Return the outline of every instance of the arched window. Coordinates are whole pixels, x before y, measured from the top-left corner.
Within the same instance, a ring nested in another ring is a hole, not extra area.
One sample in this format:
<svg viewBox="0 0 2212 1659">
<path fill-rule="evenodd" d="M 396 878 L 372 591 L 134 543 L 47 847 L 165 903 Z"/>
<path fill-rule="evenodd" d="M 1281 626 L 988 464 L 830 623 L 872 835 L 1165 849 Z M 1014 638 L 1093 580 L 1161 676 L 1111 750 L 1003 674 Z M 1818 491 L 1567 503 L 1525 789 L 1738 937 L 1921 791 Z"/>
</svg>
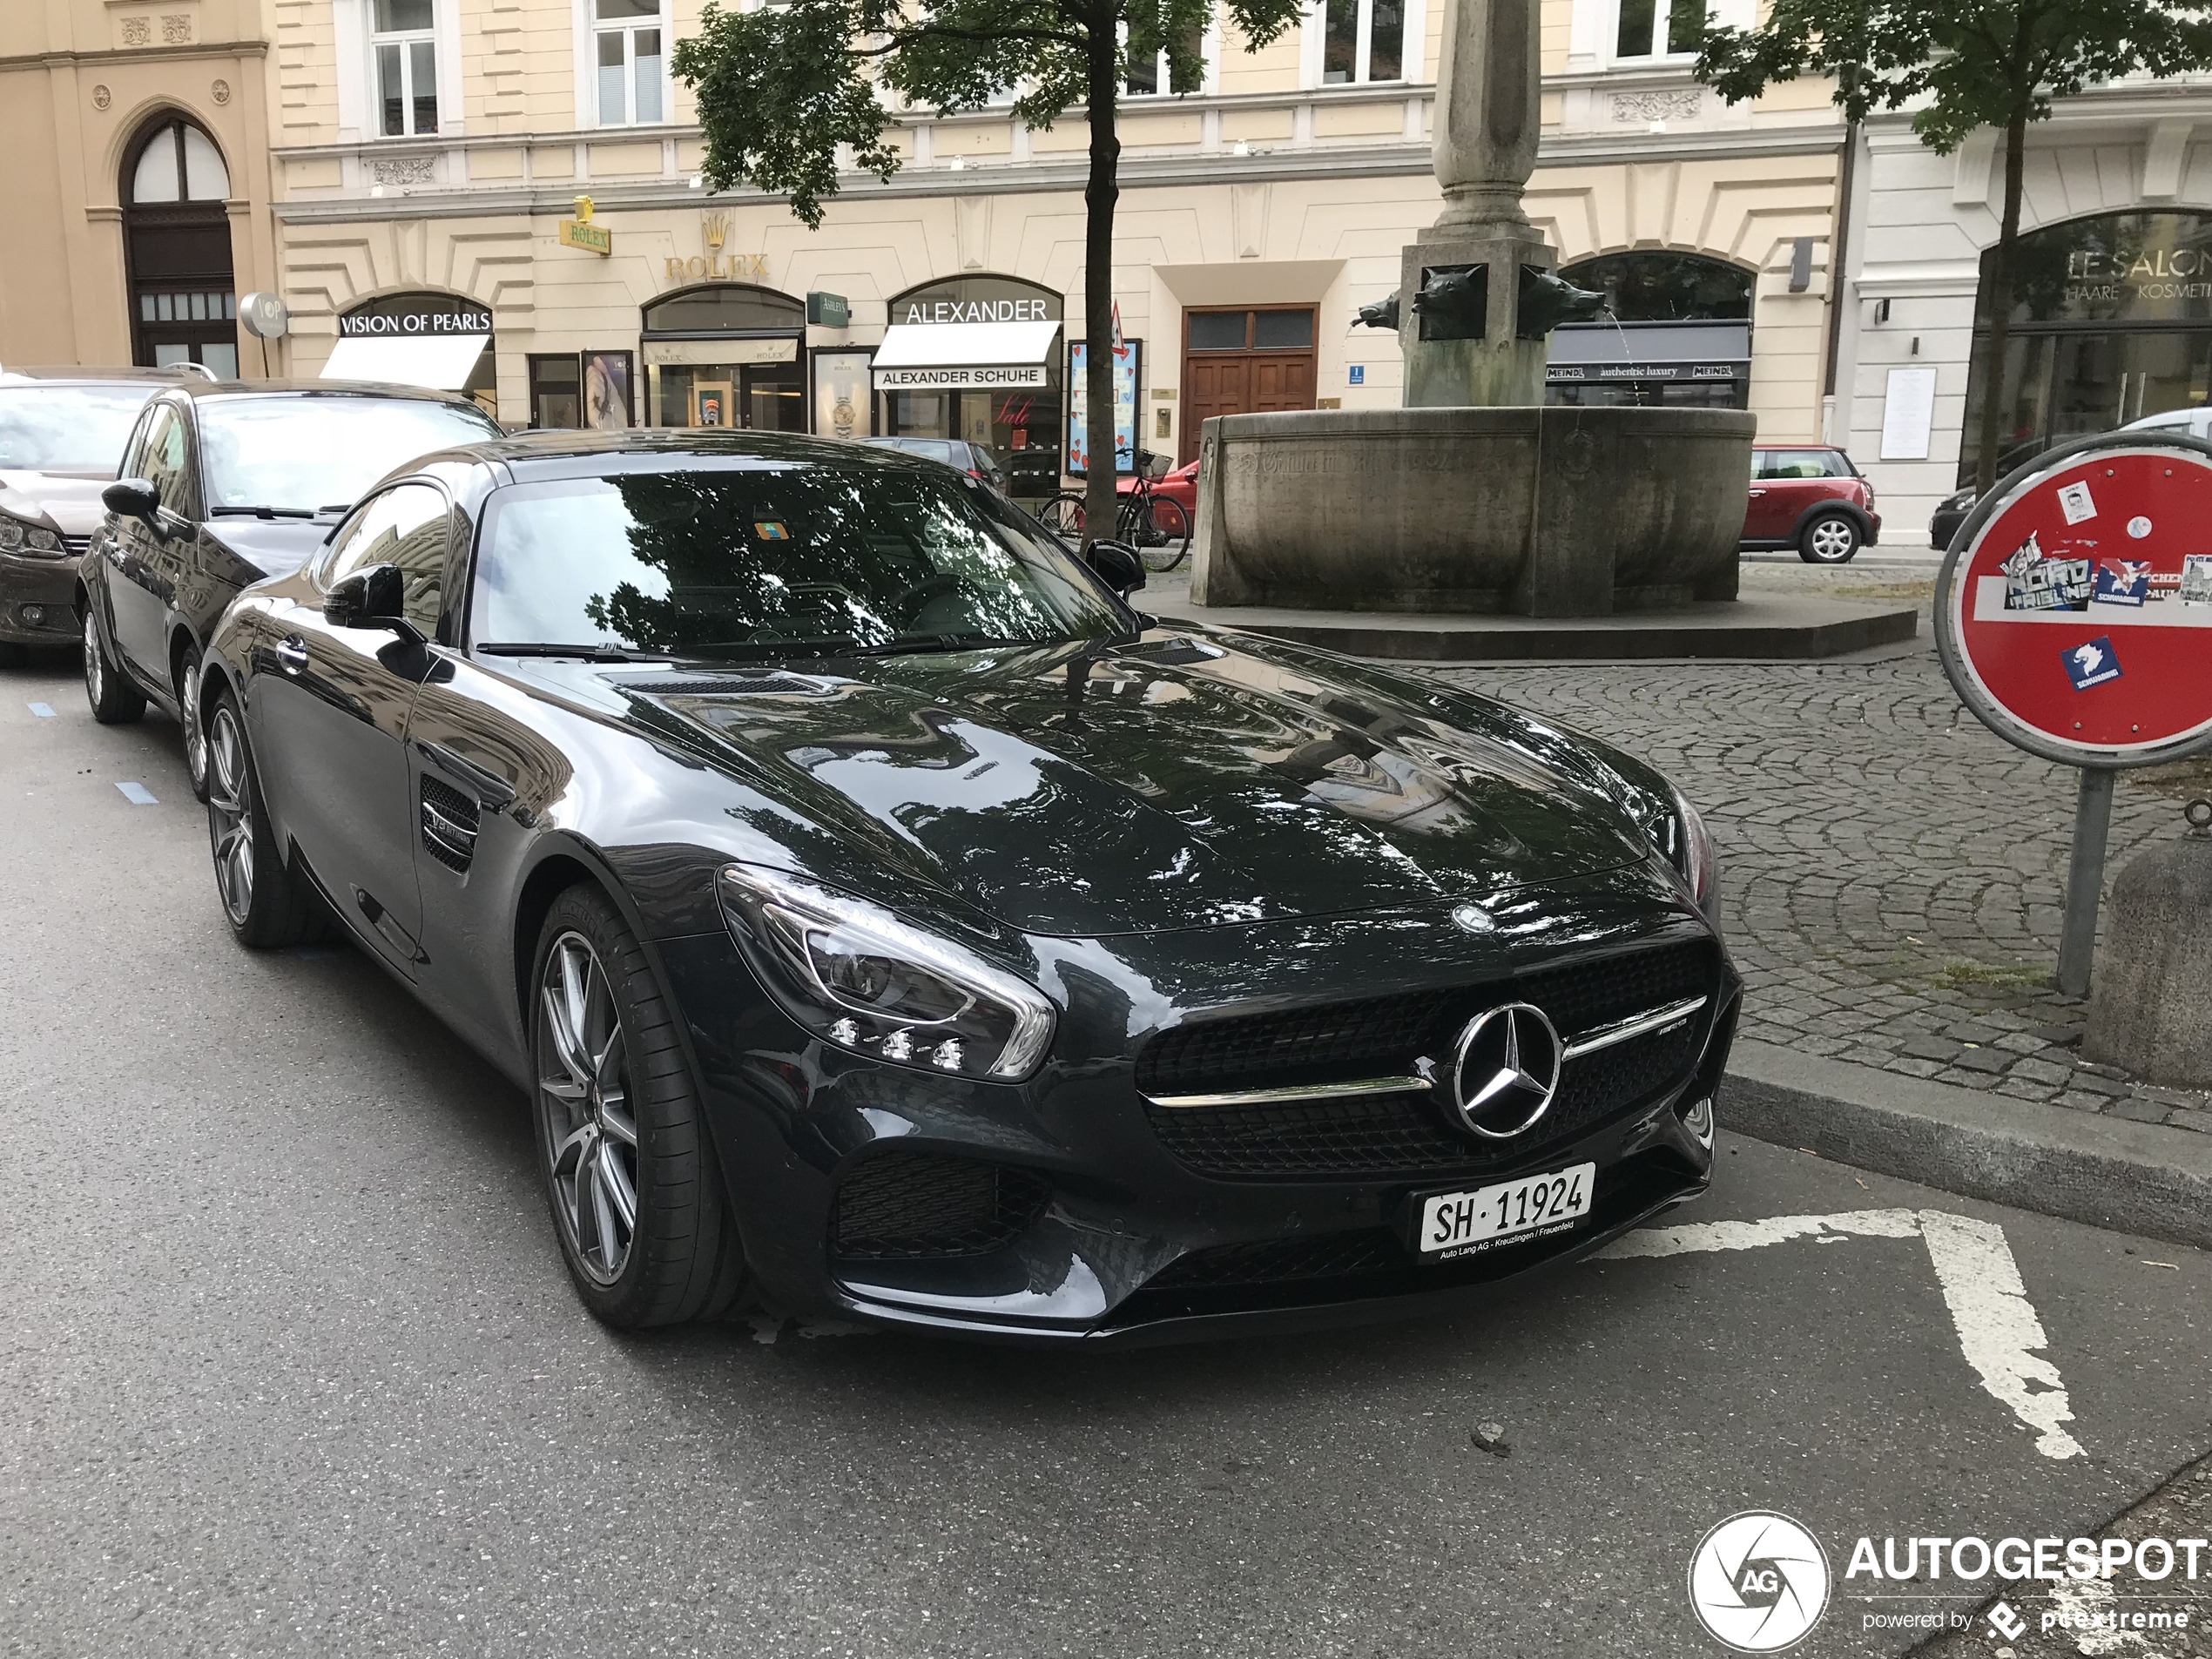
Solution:
<svg viewBox="0 0 2212 1659">
<path fill-rule="evenodd" d="M 200 127 L 171 112 L 151 121 L 126 152 L 121 180 L 136 361 L 145 365 L 201 362 L 221 378 L 236 378 L 239 368 L 230 227 L 224 203 L 232 191 L 229 172 L 219 147 Z"/>
<path fill-rule="evenodd" d="M 1547 368 L 1547 402 L 1578 405 L 1663 405 L 1743 408 L 1748 406 L 1753 273 L 1716 258 L 1673 251 L 1648 250 L 1603 255 L 1563 266 L 1559 273 L 1567 281 L 1606 295 L 1606 314 L 1599 321 L 1561 326 L 1551 337 Z"/>
<path fill-rule="evenodd" d="M 1729 263 L 1706 256 L 1666 251 L 1641 251 L 1600 256 L 1562 267 L 1558 274 L 1572 284 L 1605 293 L 1608 307 L 1621 322 L 1749 320 L 1751 314 L 1752 273 Z"/>
</svg>

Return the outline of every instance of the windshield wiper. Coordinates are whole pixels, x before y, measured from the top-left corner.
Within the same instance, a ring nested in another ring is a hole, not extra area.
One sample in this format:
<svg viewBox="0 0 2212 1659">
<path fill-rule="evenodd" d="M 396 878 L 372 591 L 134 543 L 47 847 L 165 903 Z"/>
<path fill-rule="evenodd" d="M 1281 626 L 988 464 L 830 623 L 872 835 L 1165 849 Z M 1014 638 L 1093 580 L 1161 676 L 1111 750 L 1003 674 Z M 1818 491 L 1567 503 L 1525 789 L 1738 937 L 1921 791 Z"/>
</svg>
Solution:
<svg viewBox="0 0 2212 1659">
<path fill-rule="evenodd" d="M 948 633 L 922 636 L 907 636 L 873 644 L 856 644 L 838 649 L 834 654 L 860 657 L 884 657 L 906 654 L 946 653 L 972 650 L 1009 647 L 1033 647 L 1047 642 L 983 635 L 960 635 Z"/>
<path fill-rule="evenodd" d="M 475 649 L 485 654 L 523 658 L 575 658 L 596 663 L 670 662 L 679 660 L 674 655 L 595 644 L 557 644 L 533 642 L 499 642 L 478 644 Z"/>
<path fill-rule="evenodd" d="M 219 505 L 210 509 L 209 516 L 253 516 L 266 520 L 282 517 L 314 518 L 319 515 L 316 509 L 274 507 L 265 505 Z"/>
</svg>

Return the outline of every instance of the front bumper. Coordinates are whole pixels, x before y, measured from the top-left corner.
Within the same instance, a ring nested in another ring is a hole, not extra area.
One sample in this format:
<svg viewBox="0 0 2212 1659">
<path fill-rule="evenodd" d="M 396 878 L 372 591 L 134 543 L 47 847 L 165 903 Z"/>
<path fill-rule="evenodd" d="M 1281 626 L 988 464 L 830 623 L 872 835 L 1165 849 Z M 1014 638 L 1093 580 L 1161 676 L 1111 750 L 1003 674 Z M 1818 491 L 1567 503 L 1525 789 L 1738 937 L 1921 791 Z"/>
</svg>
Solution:
<svg viewBox="0 0 2212 1659">
<path fill-rule="evenodd" d="M 0 553 L 0 641 L 22 644 L 69 645 L 77 639 L 78 624 L 73 607 L 79 556 L 44 558 Z"/>
<path fill-rule="evenodd" d="M 1170 1150 L 1136 1084 L 1133 1054 L 1209 999 L 1184 991 L 1148 1007 L 1144 994 L 1172 984 L 1231 988 L 1238 1006 L 1281 1005 L 1271 985 L 1291 962 L 1306 1000 L 1317 985 L 1356 986 L 1367 996 L 1497 981 L 1498 946 L 1440 927 L 1406 951 L 1403 918 L 1387 928 L 1359 920 L 1195 931 L 1167 941 L 1088 941 L 1048 968 L 1048 979 L 1071 991 L 1053 1062 L 1029 1084 L 986 1084 L 886 1066 L 818 1042 L 761 995 L 726 934 L 662 940 L 656 948 L 685 1024 L 752 1270 L 772 1307 L 998 1342 L 1143 1344 L 1399 1317 L 1460 1304 L 1539 1266 L 1578 1257 L 1706 1188 L 1712 1155 L 1683 1121 L 1688 1107 L 1717 1089 L 1733 1033 L 1740 983 L 1703 925 L 1682 910 L 1665 921 L 1675 935 L 1711 940 L 1715 995 L 1681 1037 L 1681 1064 L 1601 1116 L 1493 1155 L 1470 1140 L 1464 1164 L 1369 1173 L 1318 1169 L 1248 1177 L 1208 1169 Z M 840 1186 L 887 1157 L 1015 1171 L 1008 1184 L 1037 1196 L 997 1235 L 961 1254 L 845 1251 Z M 1408 1244 L 1420 1198 L 1587 1163 L 1597 1165 L 1592 1212 L 1566 1232 L 1516 1241 L 1449 1263 L 1421 1264 Z"/>
</svg>

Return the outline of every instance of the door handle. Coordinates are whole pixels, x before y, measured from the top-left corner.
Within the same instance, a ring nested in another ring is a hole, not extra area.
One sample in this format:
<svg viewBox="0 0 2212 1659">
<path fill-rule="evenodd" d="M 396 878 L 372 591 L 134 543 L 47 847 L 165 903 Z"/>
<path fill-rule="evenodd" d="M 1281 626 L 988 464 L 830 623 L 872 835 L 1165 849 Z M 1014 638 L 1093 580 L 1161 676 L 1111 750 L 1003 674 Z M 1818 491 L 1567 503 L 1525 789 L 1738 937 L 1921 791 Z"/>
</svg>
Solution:
<svg viewBox="0 0 2212 1659">
<path fill-rule="evenodd" d="M 307 667 L 308 656 L 304 639 L 295 635 L 285 638 L 277 644 L 273 653 L 281 670 L 288 675 L 298 675 Z"/>
<path fill-rule="evenodd" d="M 1764 489 L 1753 487 L 1748 493 L 1752 496 L 1760 496 L 1767 493 Z"/>
</svg>

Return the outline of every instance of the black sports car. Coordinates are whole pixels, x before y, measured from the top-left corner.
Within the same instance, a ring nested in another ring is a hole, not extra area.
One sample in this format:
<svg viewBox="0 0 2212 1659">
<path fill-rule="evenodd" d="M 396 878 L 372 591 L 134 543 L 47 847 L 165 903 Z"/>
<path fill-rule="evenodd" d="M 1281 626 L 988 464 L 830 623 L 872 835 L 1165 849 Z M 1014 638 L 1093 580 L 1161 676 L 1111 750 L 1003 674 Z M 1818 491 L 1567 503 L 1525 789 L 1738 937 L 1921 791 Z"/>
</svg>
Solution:
<svg viewBox="0 0 2212 1659">
<path fill-rule="evenodd" d="M 299 939 L 332 911 L 363 947 L 529 1093 L 557 1238 L 583 1299 L 611 1324 L 651 1325 L 760 1299 L 772 1308 L 1004 1339 L 1149 1339 L 1214 1325 L 1342 1318 L 1426 1305 L 1590 1247 L 1703 1190 L 1738 989 L 1715 925 L 1713 858 L 1696 813 L 1648 766 L 1484 698 L 1288 644 L 1157 623 L 1122 602 L 1143 575 L 1129 549 L 1102 543 L 1090 569 L 981 482 L 892 451 L 751 433 L 521 437 L 429 456 L 368 496 L 306 567 L 242 594 L 211 640 L 203 681 L 213 860 L 225 912 L 250 946 Z"/>
<path fill-rule="evenodd" d="M 397 386 L 336 382 L 218 382 L 201 379 L 175 385 L 147 403 L 121 450 L 121 476 L 101 493 L 106 510 L 75 576 L 75 628 L 81 631 L 85 692 L 96 719 L 108 725 L 139 719 L 149 698 L 181 718 L 189 779 L 195 793 L 204 792 L 206 754 L 194 689 L 208 631 L 243 586 L 294 569 L 320 546 L 355 498 L 394 468 L 431 450 L 498 435 L 501 428 L 469 400 Z"/>
</svg>

